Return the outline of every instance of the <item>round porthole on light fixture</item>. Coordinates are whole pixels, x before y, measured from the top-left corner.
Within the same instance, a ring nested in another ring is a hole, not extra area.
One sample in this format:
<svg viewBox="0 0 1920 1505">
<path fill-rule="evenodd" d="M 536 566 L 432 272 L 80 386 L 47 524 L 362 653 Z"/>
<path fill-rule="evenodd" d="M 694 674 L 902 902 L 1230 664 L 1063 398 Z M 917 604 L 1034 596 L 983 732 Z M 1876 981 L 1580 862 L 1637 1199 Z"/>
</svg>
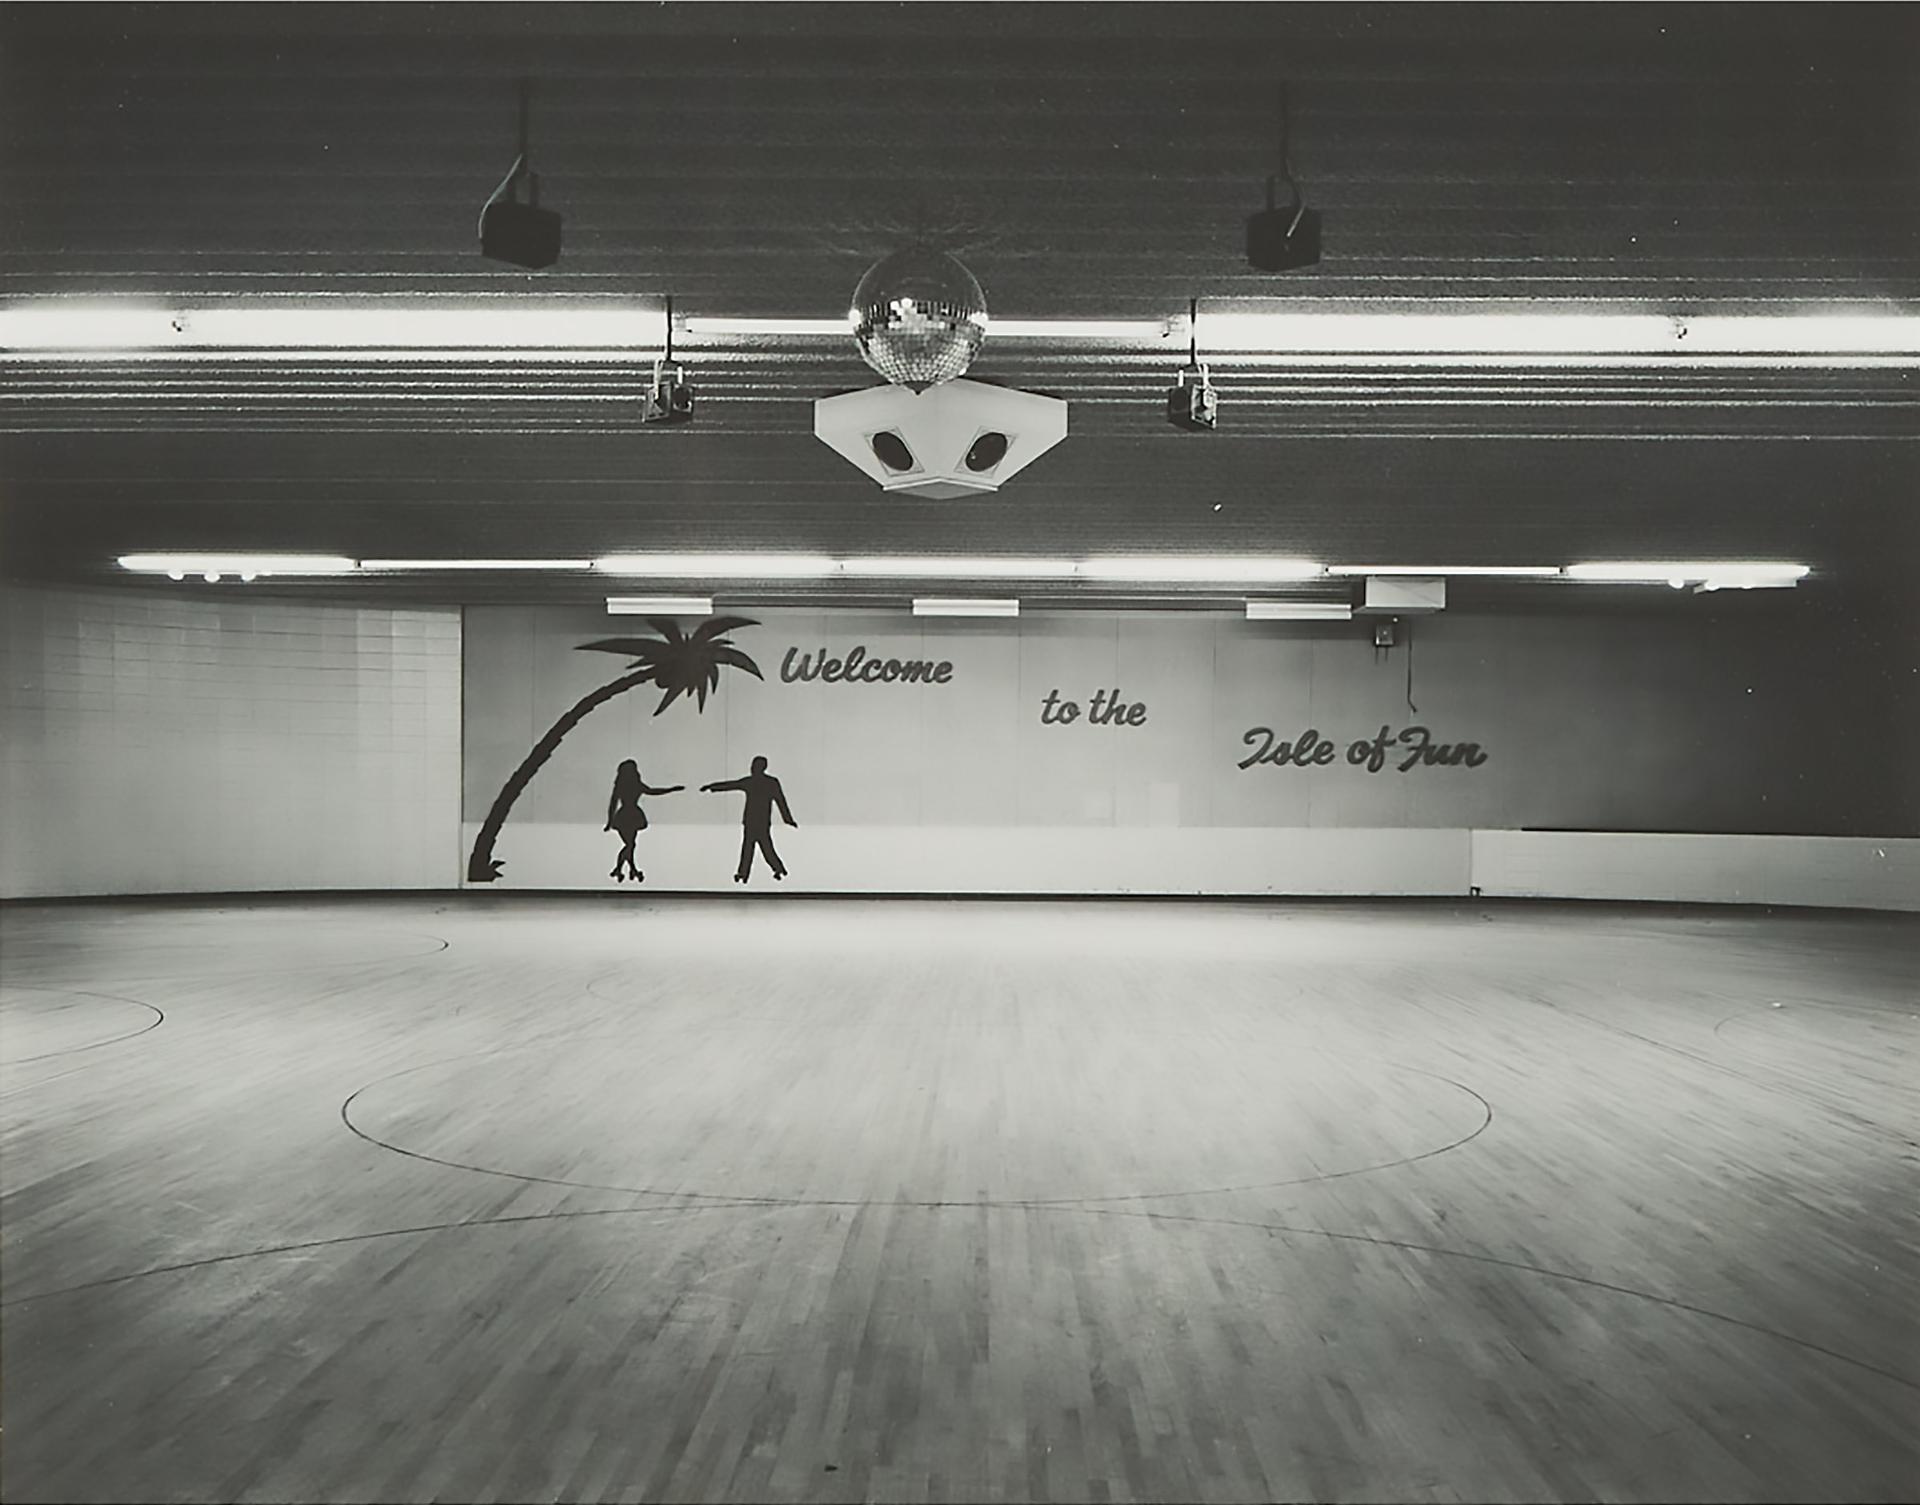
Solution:
<svg viewBox="0 0 1920 1505">
<path fill-rule="evenodd" d="M 969 470 L 975 472 L 987 471 L 998 465 L 1005 456 L 1009 446 L 1009 438 L 1004 432 L 988 431 L 979 435 L 967 451 L 964 462 Z"/>
<path fill-rule="evenodd" d="M 915 469 L 915 461 L 912 453 L 900 435 L 892 431 L 882 431 L 871 436 L 869 443 L 876 457 L 891 471 L 903 472 Z"/>
</svg>

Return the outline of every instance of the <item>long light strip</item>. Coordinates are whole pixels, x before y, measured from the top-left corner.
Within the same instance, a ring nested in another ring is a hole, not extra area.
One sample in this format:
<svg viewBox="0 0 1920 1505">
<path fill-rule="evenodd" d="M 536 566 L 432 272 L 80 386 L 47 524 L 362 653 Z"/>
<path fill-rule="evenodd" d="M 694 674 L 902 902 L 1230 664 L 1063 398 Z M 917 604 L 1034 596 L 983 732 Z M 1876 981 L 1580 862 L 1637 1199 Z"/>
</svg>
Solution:
<svg viewBox="0 0 1920 1505">
<path fill-rule="evenodd" d="M 1071 559 L 1023 558 L 991 556 L 976 557 L 880 556 L 840 560 L 841 571 L 848 576 L 886 578 L 923 579 L 953 578 L 962 579 L 985 578 L 1061 579 L 1073 577 L 1078 569 Z"/>
<path fill-rule="evenodd" d="M 120 567 L 137 573 L 241 575 L 341 575 L 359 573 L 430 573 L 438 571 L 550 571 L 681 579 L 1073 579 L 1154 584 L 1249 584 L 1374 575 L 1443 577 L 1450 576 L 1562 577 L 1581 583 L 1708 585 L 1714 589 L 1795 584 L 1810 573 L 1810 566 L 1797 562 L 1734 560 L 1584 562 L 1559 568 L 1543 566 L 1322 565 L 1311 560 L 1279 556 L 1106 555 L 1082 560 L 1001 556 L 869 556 L 842 558 L 817 555 L 761 553 L 717 554 L 628 553 L 589 559 L 500 558 L 366 559 L 310 554 L 167 552 L 119 556 Z"/>
<path fill-rule="evenodd" d="M 994 599 L 972 598 L 913 598 L 912 611 L 915 616 L 942 617 L 1017 617 L 1020 612 L 1020 600 L 1008 598 Z"/>
<path fill-rule="evenodd" d="M 177 578 L 187 574 L 208 575 L 302 575 L 317 576 L 350 574 L 356 571 L 356 562 L 348 557 L 307 554 L 221 553 L 174 552 L 119 556 L 117 563 L 130 572 L 167 574 Z"/>
<path fill-rule="evenodd" d="M 1521 360 L 1656 357 L 1663 363 L 1716 362 L 1738 357 L 1817 365 L 1848 357 L 1920 358 L 1920 313 L 1905 311 L 1692 315 L 1651 312 L 1383 312 L 1261 313 L 1231 310 L 1203 315 L 1197 324 L 1203 355 L 1382 356 L 1476 364 L 1506 356 Z M 0 305 L 0 349 L 10 353 L 112 351 L 130 354 L 271 351 L 323 355 L 338 351 L 395 355 L 422 350 L 471 351 L 549 350 L 627 358 L 662 347 L 667 332 L 665 311 L 618 302 L 440 307 L 240 303 L 181 309 L 132 300 L 105 302 L 49 298 Z M 994 320 L 989 336 L 1018 341 L 1158 345 L 1187 335 L 1185 317 L 1154 320 Z M 681 327 L 692 338 L 847 338 L 846 319 L 688 318 Z"/>
<path fill-rule="evenodd" d="M 607 613 L 615 615 L 711 615 L 714 608 L 711 597 L 610 597 L 605 598 Z"/>
<path fill-rule="evenodd" d="M 1367 565 L 1328 565 L 1325 573 L 1334 576 L 1387 576 L 1456 577 L 1475 576 L 1498 577 L 1559 577 L 1563 571 L 1557 566 Z"/>
</svg>

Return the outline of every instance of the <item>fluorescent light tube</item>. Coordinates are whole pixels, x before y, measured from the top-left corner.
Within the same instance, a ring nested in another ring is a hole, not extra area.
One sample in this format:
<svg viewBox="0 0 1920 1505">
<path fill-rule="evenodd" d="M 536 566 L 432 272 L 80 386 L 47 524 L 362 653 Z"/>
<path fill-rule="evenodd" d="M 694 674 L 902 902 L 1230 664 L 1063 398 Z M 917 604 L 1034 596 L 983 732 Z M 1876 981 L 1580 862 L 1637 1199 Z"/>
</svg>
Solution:
<svg viewBox="0 0 1920 1505">
<path fill-rule="evenodd" d="M 1248 600 L 1245 607 L 1245 615 L 1247 620 L 1349 620 L 1354 613 L 1351 604 L 1335 602 L 1296 602 Z"/>
<path fill-rule="evenodd" d="M 988 326 L 989 338 L 1068 342 L 1075 341 L 1151 342 L 1169 339 L 1177 332 L 1184 333 L 1182 321 L 1170 318 L 1156 321 L 1140 320 L 992 320 Z"/>
<path fill-rule="evenodd" d="M 1260 352 L 1334 355 L 1397 352 L 1415 355 L 1588 355 L 1637 354 L 1685 357 L 1692 354 L 1920 354 L 1920 316 L 1893 313 L 1835 317 L 1808 314 L 1690 317 L 1653 313 L 1408 313 L 1209 313 L 1203 327 L 1203 352 Z"/>
<path fill-rule="evenodd" d="M 622 615 L 710 615 L 714 606 L 710 597 L 662 597 L 606 597 L 606 607 L 609 614 Z"/>
<path fill-rule="evenodd" d="M 797 554 L 635 554 L 608 555 L 593 560 L 593 569 L 605 574 L 674 578 L 726 578 L 730 579 L 819 578 L 838 573 L 838 562 L 828 557 Z"/>
<path fill-rule="evenodd" d="M 1033 579 L 1070 578 L 1077 572 L 1075 562 L 1064 559 L 1025 558 L 997 556 L 874 556 L 842 559 L 839 564 L 843 573 L 850 576 L 893 578 L 1028 578 Z"/>
<path fill-rule="evenodd" d="M 1042 341 L 1151 342 L 1169 339 L 1179 326 L 1177 320 L 1010 320 L 988 319 L 985 324 L 990 337 Z M 835 319 L 688 317 L 681 326 L 689 337 L 798 338 L 829 337 L 846 339 L 852 322 L 845 316 Z"/>
<path fill-rule="evenodd" d="M 1569 579 L 1608 583 L 1679 583 L 1712 580 L 1725 584 L 1743 581 L 1793 583 L 1809 574 L 1809 567 L 1800 563 L 1756 561 L 1608 561 L 1568 565 L 1563 572 Z"/>
<path fill-rule="evenodd" d="M 778 337 L 833 337 L 843 339 L 849 337 L 850 323 L 845 319 L 688 317 L 679 323 L 680 331 L 692 338 L 721 337 L 771 338 Z"/>
<path fill-rule="evenodd" d="M 1019 599 L 914 598 L 912 603 L 913 615 L 920 616 L 987 617 L 1015 617 L 1019 615 L 1020 605 Z"/>
<path fill-rule="evenodd" d="M 135 304 L 122 305 L 71 303 L 56 298 L 0 308 L 0 350 L 102 350 L 162 345 L 178 338 L 167 309 Z"/>
<path fill-rule="evenodd" d="M 177 577 L 184 574 L 305 575 L 336 575 L 356 572 L 356 561 L 340 556 L 293 554 L 221 554 L 183 553 L 134 554 L 120 557 L 117 561 L 121 567 L 133 572 L 170 574 Z"/>
<path fill-rule="evenodd" d="M 586 571 L 593 567 L 594 561 L 587 559 L 452 559 L 365 559 L 360 562 L 362 570 L 371 571 L 416 571 L 471 570 L 502 571 L 524 570 L 535 571 Z"/>
<path fill-rule="evenodd" d="M 1326 574 L 1333 576 L 1406 576 L 1448 577 L 1484 576 L 1489 577 L 1559 577 L 1562 572 L 1559 566 L 1526 566 L 1514 567 L 1442 565 L 1425 566 L 1413 565 L 1327 565 Z"/>
<path fill-rule="evenodd" d="M 1323 567 L 1315 561 L 1283 557 L 1228 557 L 1143 555 L 1097 557 L 1080 562 L 1079 573 L 1083 578 L 1154 583 L 1193 582 L 1254 582 L 1317 579 L 1323 574 Z"/>
<path fill-rule="evenodd" d="M 157 352 L 266 349 L 317 353 L 335 350 L 478 349 L 588 349 L 627 353 L 663 347 L 666 330 L 665 312 L 624 306 L 332 307 L 314 303 L 292 305 L 244 303 L 196 309 L 156 309 L 150 306 L 67 305 L 56 299 L 0 308 L 0 348 L 16 350 L 102 349 Z"/>
</svg>

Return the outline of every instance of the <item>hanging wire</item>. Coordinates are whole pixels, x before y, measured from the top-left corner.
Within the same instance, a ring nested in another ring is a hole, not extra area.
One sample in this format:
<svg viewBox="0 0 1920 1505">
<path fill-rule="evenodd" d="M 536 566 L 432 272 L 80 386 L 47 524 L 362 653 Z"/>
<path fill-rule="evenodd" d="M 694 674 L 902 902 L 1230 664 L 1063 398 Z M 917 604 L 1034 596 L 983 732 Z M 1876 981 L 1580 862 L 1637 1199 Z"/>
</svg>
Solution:
<svg viewBox="0 0 1920 1505">
<path fill-rule="evenodd" d="M 506 175 L 481 207 L 480 220 L 483 228 L 486 213 L 504 194 L 508 193 L 526 167 L 528 152 L 531 79 L 523 76 L 518 85 L 519 108 L 518 151 L 514 162 Z M 529 173 L 530 203 L 538 205 L 537 177 Z M 484 228 L 480 232 L 484 239 Z"/>
<path fill-rule="evenodd" d="M 1417 713 L 1418 709 L 1412 697 L 1414 632 L 1412 622 L 1405 624 L 1406 640 L 1406 682 L 1405 697 L 1409 709 Z"/>
<path fill-rule="evenodd" d="M 1277 106 L 1279 174 L 1271 175 L 1267 178 L 1267 206 L 1270 211 L 1276 207 L 1276 181 L 1283 175 L 1292 196 L 1297 201 L 1299 194 L 1290 161 L 1290 100 L 1286 82 L 1282 79 L 1278 85 Z"/>
</svg>

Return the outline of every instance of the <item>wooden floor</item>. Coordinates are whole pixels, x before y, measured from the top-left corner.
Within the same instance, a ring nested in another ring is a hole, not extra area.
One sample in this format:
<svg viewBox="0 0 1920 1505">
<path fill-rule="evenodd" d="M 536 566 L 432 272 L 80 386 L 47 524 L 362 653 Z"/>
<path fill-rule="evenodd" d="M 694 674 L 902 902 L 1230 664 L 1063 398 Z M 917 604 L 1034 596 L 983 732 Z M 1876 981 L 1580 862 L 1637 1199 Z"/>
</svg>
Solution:
<svg viewBox="0 0 1920 1505">
<path fill-rule="evenodd" d="M 488 896 L 438 900 L 8 906 L 0 915 L 0 1208 L 6 1500 L 1912 1500 L 1920 1491 L 1920 929 L 1913 917 L 1512 904 L 572 900 Z"/>
</svg>

